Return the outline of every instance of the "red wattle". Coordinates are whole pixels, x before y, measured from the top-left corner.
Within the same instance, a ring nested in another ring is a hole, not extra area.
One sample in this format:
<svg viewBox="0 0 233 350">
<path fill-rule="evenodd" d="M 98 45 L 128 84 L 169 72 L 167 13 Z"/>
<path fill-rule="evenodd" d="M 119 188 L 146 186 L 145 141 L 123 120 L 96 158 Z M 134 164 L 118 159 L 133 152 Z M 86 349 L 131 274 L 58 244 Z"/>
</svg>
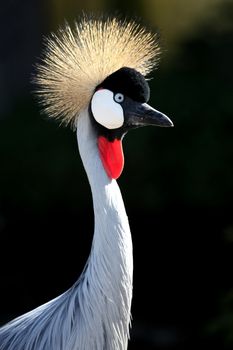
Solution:
<svg viewBox="0 0 233 350">
<path fill-rule="evenodd" d="M 98 147 L 101 160 L 104 168 L 108 176 L 113 179 L 117 179 L 121 174 L 124 166 L 124 156 L 123 151 L 122 144 L 121 140 L 116 139 L 112 141 L 107 140 L 104 136 L 100 136 L 99 138 L 98 136 Z"/>
</svg>

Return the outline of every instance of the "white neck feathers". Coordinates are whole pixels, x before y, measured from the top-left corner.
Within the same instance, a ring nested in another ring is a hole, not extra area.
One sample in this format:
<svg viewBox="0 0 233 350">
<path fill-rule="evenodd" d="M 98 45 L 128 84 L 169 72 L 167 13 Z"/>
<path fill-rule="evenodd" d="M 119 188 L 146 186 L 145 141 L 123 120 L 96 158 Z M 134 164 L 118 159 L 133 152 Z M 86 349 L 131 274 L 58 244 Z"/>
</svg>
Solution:
<svg viewBox="0 0 233 350">
<path fill-rule="evenodd" d="M 93 198 L 95 218 L 95 228 L 91 252 L 85 268 L 78 281 L 65 293 L 45 304 L 19 317 L 0 328 L 0 350 L 117 350 L 126 350 L 128 341 L 132 292 L 132 275 L 133 265 L 131 236 L 127 217 L 119 188 L 115 180 L 109 180 L 103 168 L 98 153 L 96 136 L 90 122 L 88 112 L 84 111 L 78 118 L 77 130 L 79 149 L 88 177 L 91 187 Z"/>
<path fill-rule="evenodd" d="M 102 336 L 105 345 L 101 349 L 127 349 L 128 330 L 130 321 L 130 312 L 132 293 L 132 276 L 133 270 L 132 247 L 132 243 L 129 225 L 120 190 L 115 180 L 109 179 L 105 172 L 100 159 L 97 144 L 97 137 L 90 122 L 90 118 L 86 110 L 79 116 L 77 124 L 77 135 L 80 154 L 89 180 L 92 192 L 95 218 L 95 227 L 92 248 L 84 278 L 89 285 L 89 293 L 85 297 L 87 304 L 91 303 L 94 314 L 93 326 L 96 327 L 98 323 L 102 324 L 103 331 Z M 98 338 L 101 331 L 99 327 L 93 331 Z"/>
</svg>

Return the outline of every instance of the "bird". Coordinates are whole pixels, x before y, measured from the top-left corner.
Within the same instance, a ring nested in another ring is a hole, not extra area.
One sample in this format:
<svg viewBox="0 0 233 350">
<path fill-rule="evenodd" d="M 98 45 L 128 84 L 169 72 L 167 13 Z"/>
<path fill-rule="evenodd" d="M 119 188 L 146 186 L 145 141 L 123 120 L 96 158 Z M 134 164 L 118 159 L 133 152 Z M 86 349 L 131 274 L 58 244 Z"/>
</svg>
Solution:
<svg viewBox="0 0 233 350">
<path fill-rule="evenodd" d="M 55 33 L 51 33 L 45 40 L 43 52 L 36 66 L 36 72 L 33 78 L 36 88 L 36 95 L 43 111 L 51 118 L 55 119 L 65 126 L 69 126 L 76 133 L 79 152 L 91 189 L 94 212 L 94 232 L 89 257 L 81 274 L 76 281 L 67 291 L 48 302 L 12 320 L 0 328 L 0 350 L 127 350 L 130 335 L 133 280 L 133 257 L 132 240 L 128 218 L 120 189 L 117 182 L 124 168 L 123 138 L 130 130 L 148 125 L 170 127 L 174 125 L 167 116 L 149 105 L 150 91 L 148 74 L 157 66 L 160 56 L 160 50 L 157 34 L 134 20 L 129 20 L 112 17 L 83 15 L 71 25 L 66 22 Z"/>
</svg>

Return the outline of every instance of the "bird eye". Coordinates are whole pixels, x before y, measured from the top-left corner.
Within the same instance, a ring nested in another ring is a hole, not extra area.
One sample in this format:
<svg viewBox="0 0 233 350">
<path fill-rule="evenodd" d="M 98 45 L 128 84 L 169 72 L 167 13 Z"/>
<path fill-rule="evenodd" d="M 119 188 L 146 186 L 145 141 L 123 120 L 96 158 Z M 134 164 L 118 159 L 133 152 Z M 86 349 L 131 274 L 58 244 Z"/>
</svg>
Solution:
<svg viewBox="0 0 233 350">
<path fill-rule="evenodd" d="M 118 103 L 119 103 L 123 102 L 124 98 L 124 95 L 121 93 L 116 93 L 114 96 L 114 100 Z"/>
</svg>

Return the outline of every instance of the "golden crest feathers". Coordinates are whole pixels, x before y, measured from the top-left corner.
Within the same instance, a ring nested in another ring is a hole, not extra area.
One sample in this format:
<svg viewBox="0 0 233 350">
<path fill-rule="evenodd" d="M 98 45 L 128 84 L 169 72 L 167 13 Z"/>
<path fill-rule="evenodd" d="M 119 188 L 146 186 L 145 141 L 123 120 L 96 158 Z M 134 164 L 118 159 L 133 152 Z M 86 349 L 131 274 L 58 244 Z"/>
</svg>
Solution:
<svg viewBox="0 0 233 350">
<path fill-rule="evenodd" d="M 46 113 L 51 117 L 57 118 L 66 125 L 70 124 L 74 126 L 76 118 L 81 111 L 88 106 L 95 89 L 105 78 L 117 70 L 123 67 L 129 67 L 135 69 L 145 76 L 148 74 L 157 63 L 159 56 L 159 49 L 156 35 L 142 27 L 135 22 L 122 21 L 115 18 L 111 19 L 98 19 L 88 18 L 84 16 L 79 22 L 75 23 L 74 30 L 67 24 L 55 34 L 53 34 L 47 39 L 45 51 L 41 63 L 37 65 L 37 73 L 35 77 L 35 82 L 37 86 L 37 92 Z"/>
</svg>

